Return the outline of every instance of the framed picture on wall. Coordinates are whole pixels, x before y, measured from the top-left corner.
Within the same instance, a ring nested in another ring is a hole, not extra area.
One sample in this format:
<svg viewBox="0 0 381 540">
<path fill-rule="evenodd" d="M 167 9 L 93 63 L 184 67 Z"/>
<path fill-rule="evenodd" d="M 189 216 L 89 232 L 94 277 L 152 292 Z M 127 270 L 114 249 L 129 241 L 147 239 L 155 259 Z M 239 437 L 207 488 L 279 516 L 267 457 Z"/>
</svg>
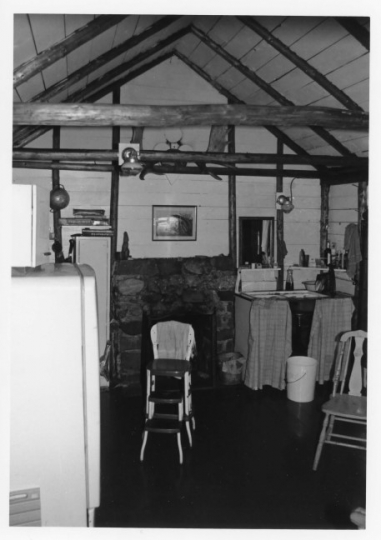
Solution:
<svg viewBox="0 0 381 540">
<path fill-rule="evenodd" d="M 155 241 L 195 241 L 197 232 L 197 206 L 169 206 L 159 205 L 153 207 L 153 220 L 152 224 L 153 228 L 153 234 L 152 239 Z"/>
</svg>

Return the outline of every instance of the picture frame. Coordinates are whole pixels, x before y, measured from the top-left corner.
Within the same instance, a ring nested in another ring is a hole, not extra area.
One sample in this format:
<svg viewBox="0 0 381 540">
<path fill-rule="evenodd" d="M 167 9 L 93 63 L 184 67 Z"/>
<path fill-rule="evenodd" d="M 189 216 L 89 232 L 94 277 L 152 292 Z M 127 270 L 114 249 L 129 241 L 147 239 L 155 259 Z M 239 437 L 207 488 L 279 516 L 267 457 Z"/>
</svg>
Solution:
<svg viewBox="0 0 381 540">
<path fill-rule="evenodd" d="M 197 206 L 166 205 L 154 205 L 152 208 L 152 241 L 195 241 L 197 237 Z"/>
</svg>

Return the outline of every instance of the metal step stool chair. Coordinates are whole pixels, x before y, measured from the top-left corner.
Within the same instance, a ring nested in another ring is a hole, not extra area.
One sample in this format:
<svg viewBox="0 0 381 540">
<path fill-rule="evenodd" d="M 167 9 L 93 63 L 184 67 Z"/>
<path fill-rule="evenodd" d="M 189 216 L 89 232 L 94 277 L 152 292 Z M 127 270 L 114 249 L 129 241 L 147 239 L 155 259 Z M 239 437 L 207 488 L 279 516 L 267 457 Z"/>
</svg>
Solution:
<svg viewBox="0 0 381 540">
<path fill-rule="evenodd" d="M 361 433 L 345 434 L 339 431 L 334 431 L 336 421 L 360 425 L 366 428 L 367 408 L 367 399 L 365 395 L 367 369 L 363 362 L 365 344 L 367 340 L 367 333 L 361 330 L 344 333 L 340 339 L 334 367 L 333 390 L 331 397 L 322 407 L 325 416 L 313 464 L 313 470 L 317 470 L 318 465 L 324 444 L 337 445 L 366 450 L 366 436 Z"/>
<path fill-rule="evenodd" d="M 195 336 L 193 328 L 190 324 L 181 323 L 177 321 L 168 321 L 155 324 L 151 330 L 151 339 L 153 347 L 154 360 L 147 365 L 146 376 L 146 418 L 143 435 L 143 441 L 139 460 L 144 461 L 144 454 L 149 432 L 157 433 L 176 434 L 180 458 L 180 463 L 184 462 L 181 441 L 181 432 L 184 422 L 187 432 L 190 446 L 192 446 L 191 421 L 194 430 L 195 426 L 192 405 L 191 382 L 191 367 L 190 360 L 195 350 Z M 158 407 L 163 405 L 170 406 L 177 405 L 177 414 L 159 411 Z"/>
</svg>

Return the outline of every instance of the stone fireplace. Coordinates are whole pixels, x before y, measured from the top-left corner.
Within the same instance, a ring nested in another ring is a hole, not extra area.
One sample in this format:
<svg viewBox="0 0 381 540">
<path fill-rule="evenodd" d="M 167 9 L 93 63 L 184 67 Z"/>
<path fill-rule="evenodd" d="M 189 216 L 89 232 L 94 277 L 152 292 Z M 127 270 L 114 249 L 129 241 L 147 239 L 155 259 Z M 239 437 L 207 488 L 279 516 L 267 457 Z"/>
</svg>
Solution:
<svg viewBox="0 0 381 540">
<path fill-rule="evenodd" d="M 112 287 L 113 295 L 113 319 L 111 325 L 114 359 L 111 384 L 132 387 L 139 391 L 144 368 L 152 353 L 149 332 L 150 327 L 156 322 L 174 317 L 178 320 L 191 323 L 195 330 L 197 351 L 192 368 L 194 385 L 204 387 L 214 386 L 216 382 L 216 372 L 219 355 L 234 350 L 234 293 L 236 277 L 236 269 L 229 256 L 206 257 L 202 256 L 189 258 L 151 259 L 132 259 L 115 262 Z"/>
</svg>

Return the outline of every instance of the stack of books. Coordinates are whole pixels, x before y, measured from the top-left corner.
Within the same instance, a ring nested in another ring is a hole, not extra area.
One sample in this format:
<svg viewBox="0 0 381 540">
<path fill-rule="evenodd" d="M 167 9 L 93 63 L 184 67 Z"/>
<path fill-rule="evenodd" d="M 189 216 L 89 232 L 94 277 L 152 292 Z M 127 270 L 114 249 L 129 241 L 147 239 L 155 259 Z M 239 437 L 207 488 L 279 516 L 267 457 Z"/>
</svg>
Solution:
<svg viewBox="0 0 381 540">
<path fill-rule="evenodd" d="M 102 209 L 73 209 L 73 217 L 59 218 L 59 225 L 72 226 L 84 226 L 82 233 L 83 236 L 113 236 L 114 232 L 112 228 L 109 224 L 109 218 L 104 215 L 105 211 Z"/>
<path fill-rule="evenodd" d="M 73 209 L 73 217 L 59 218 L 59 225 L 82 226 L 109 226 L 109 219 L 104 215 L 105 211 L 102 209 Z"/>
</svg>

